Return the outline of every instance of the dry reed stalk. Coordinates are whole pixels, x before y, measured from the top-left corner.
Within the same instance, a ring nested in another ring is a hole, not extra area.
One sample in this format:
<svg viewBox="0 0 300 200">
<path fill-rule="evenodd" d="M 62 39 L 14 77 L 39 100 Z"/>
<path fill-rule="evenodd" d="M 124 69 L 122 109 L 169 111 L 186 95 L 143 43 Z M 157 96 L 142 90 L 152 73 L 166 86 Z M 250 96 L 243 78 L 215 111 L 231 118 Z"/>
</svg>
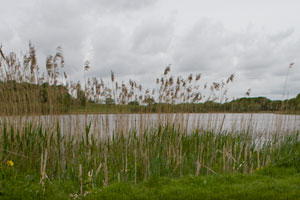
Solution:
<svg viewBox="0 0 300 200">
<path fill-rule="evenodd" d="M 183 155 L 184 157 L 183 152 L 182 141 L 182 139 L 180 143 L 179 158 L 180 172 L 180 177 L 184 176 L 183 175 L 183 161 L 184 163 Z"/>
<path fill-rule="evenodd" d="M 226 148 L 224 143 L 223 148 L 223 155 L 222 153 L 223 157 L 223 171 L 226 172 L 226 152 L 227 154 Z"/>
<path fill-rule="evenodd" d="M 240 160 L 242 155 L 242 153 L 244 149 L 244 143 L 240 143 L 239 145 L 240 149 L 239 147 L 239 153 L 237 161 L 238 164 L 240 164 Z M 239 167 L 240 167 L 240 166 L 239 165 Z"/>
<path fill-rule="evenodd" d="M 200 160 L 197 160 L 196 165 L 196 169 L 195 176 L 199 176 L 199 175 L 201 168 L 201 164 Z"/>
<path fill-rule="evenodd" d="M 79 168 L 79 175 L 78 176 L 80 188 L 80 193 L 82 196 L 83 192 L 83 187 L 82 172 L 82 166 L 80 163 Z"/>
<path fill-rule="evenodd" d="M 147 174 L 148 176 L 147 171 L 148 170 L 150 169 L 146 169 L 149 167 L 148 163 L 147 159 L 148 160 L 147 154 L 147 150 L 146 149 L 144 155 L 143 153 L 144 163 L 144 180 L 147 180 Z"/>
<path fill-rule="evenodd" d="M 249 145 L 247 141 L 246 144 L 244 151 L 244 160 L 243 173 L 246 174 L 247 173 L 249 169 L 248 168 L 248 157 Z"/>
<path fill-rule="evenodd" d="M 95 173 L 95 176 L 96 178 L 99 173 L 102 167 L 102 164 L 101 161 Z"/>
<path fill-rule="evenodd" d="M 105 148 L 104 153 L 104 178 L 105 176 L 104 182 L 104 186 L 108 186 L 109 182 L 109 179 L 108 172 L 109 174 L 108 169 L 108 164 L 107 157 L 108 151 L 107 146 L 103 147 Z"/>
<path fill-rule="evenodd" d="M 249 151 L 249 158 L 250 166 L 249 173 L 252 173 L 253 171 L 253 165 L 254 165 L 252 161 L 251 163 L 252 159 L 252 151 Z"/>
<path fill-rule="evenodd" d="M 137 183 L 137 152 L 135 148 L 134 153 L 134 181 L 136 185 Z"/>
<path fill-rule="evenodd" d="M 43 185 L 44 185 L 43 177 L 44 177 L 43 165 L 44 163 L 44 156 L 42 152 L 41 157 L 40 172 L 41 173 L 40 184 Z"/>
<path fill-rule="evenodd" d="M 258 144 L 257 149 L 257 169 L 259 170 L 261 168 L 260 157 L 260 147 Z"/>
<path fill-rule="evenodd" d="M 128 149 L 127 144 L 126 142 L 125 153 L 125 178 L 127 181 L 128 173 L 127 175 L 128 169 Z"/>
</svg>

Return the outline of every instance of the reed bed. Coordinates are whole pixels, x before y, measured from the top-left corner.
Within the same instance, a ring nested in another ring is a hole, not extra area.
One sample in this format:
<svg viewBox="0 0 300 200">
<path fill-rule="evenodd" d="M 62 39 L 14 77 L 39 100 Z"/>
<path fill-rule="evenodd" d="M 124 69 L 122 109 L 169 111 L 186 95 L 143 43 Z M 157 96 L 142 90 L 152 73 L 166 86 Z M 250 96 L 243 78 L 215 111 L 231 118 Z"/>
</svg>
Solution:
<svg viewBox="0 0 300 200">
<path fill-rule="evenodd" d="M 146 116 L 138 118 L 139 122 L 124 120 L 124 115 L 117 118 L 112 127 L 108 115 L 104 115 L 100 120 L 91 120 L 87 117 L 78 119 L 77 134 L 63 127 L 66 122 L 60 121 L 56 116 L 47 121 L 39 119 L 33 120 L 26 119 L 18 124 L 16 120 L 8 119 L 2 119 L 1 123 L 0 140 L 1 145 L 0 154 L 1 165 L 4 166 L 7 161 L 13 161 L 15 170 L 21 173 L 31 173 L 40 174 L 40 181 L 42 185 L 54 179 L 65 180 L 72 180 L 78 187 L 81 192 L 91 187 L 105 186 L 115 182 L 125 182 L 138 183 L 153 177 L 170 177 L 197 176 L 209 174 L 232 173 L 238 172 L 248 174 L 282 160 L 300 149 L 299 136 L 299 131 L 287 133 L 277 133 L 270 135 L 264 135 L 254 134 L 249 125 L 242 131 L 230 131 L 222 130 L 222 123 L 213 129 L 206 129 L 200 128 L 189 129 L 187 122 L 189 115 L 184 118 L 179 115 L 171 117 L 161 115 L 154 127 Z"/>
<path fill-rule="evenodd" d="M 32 43 L 29 43 L 29 51 L 19 58 L 15 52 L 11 52 L 7 56 L 0 45 L 0 115 L 7 115 L 46 114 L 54 114 L 67 113 L 71 108 L 85 108 L 87 103 L 114 105 L 119 105 L 118 113 L 123 109 L 122 105 L 150 105 L 156 103 L 168 105 L 175 104 L 186 104 L 203 102 L 207 101 L 220 102 L 226 102 L 228 99 L 227 94 L 229 85 L 234 79 L 234 74 L 229 75 L 227 79 L 216 82 L 209 83 L 202 81 L 201 74 L 191 74 L 186 77 L 170 75 L 171 65 L 167 66 L 161 76 L 157 78 L 153 88 L 146 88 L 142 85 L 131 79 L 126 81 L 120 80 L 116 80 L 115 73 L 111 71 L 110 81 L 106 82 L 100 77 L 92 77 L 88 76 L 88 72 L 91 67 L 88 61 L 85 62 L 82 69 L 84 74 L 84 82 L 71 80 L 64 69 L 64 59 L 62 47 L 57 47 L 55 55 L 49 55 L 46 60 L 45 68 L 41 70 L 37 60 L 36 51 Z M 164 106 L 161 109 L 158 105 L 155 112 L 170 112 L 169 106 Z M 145 112 L 151 111 L 151 106 Z M 186 105 L 182 105 L 183 109 Z"/>
</svg>

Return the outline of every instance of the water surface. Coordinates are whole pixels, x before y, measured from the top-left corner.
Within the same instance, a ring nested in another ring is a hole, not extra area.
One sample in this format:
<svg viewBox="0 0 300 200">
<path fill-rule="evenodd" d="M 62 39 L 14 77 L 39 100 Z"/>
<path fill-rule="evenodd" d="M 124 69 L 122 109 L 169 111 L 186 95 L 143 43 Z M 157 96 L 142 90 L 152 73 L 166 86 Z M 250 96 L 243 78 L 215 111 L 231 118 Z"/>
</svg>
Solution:
<svg viewBox="0 0 300 200">
<path fill-rule="evenodd" d="M 135 130 L 138 132 L 155 128 L 160 124 L 163 125 L 172 124 L 184 131 L 190 132 L 194 130 L 211 130 L 217 133 L 232 132 L 248 132 L 252 134 L 262 135 L 296 133 L 294 132 L 300 131 L 300 115 L 294 115 L 264 114 L 218 113 L 193 113 L 189 114 L 107 114 L 85 115 L 55 115 L 12 117 L 1 117 L 0 120 L 17 126 L 21 126 L 26 122 L 30 121 L 34 124 L 41 123 L 50 130 L 55 130 L 58 121 L 63 134 L 81 135 L 85 132 L 87 124 L 91 124 L 91 133 L 98 136 L 108 135 L 122 133 L 127 133 L 131 130 Z"/>
</svg>

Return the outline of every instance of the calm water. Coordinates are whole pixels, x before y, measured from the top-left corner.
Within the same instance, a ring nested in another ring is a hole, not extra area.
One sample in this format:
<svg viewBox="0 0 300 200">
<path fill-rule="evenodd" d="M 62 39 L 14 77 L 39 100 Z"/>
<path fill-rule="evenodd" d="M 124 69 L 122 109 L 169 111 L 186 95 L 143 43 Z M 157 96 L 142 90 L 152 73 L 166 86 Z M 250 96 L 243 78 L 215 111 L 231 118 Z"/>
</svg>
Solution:
<svg viewBox="0 0 300 200">
<path fill-rule="evenodd" d="M 159 123 L 163 125 L 170 124 L 174 124 L 183 130 L 192 131 L 196 129 L 205 130 L 213 130 L 216 132 L 233 132 L 248 131 L 253 134 L 279 134 L 300 131 L 300 115 L 294 115 L 262 114 L 233 114 L 229 113 L 225 114 L 196 114 L 191 114 L 109 114 L 87 115 L 69 115 L 26 117 L 0 117 L 1 122 L 5 120 L 16 126 L 20 126 L 29 120 L 36 124 L 41 121 L 48 129 L 56 129 L 57 122 L 60 122 L 60 127 L 63 134 L 69 133 L 74 134 L 81 134 L 85 132 L 86 123 L 87 124 L 91 123 L 91 133 L 98 135 L 104 135 L 121 132 L 126 133 L 131 130 L 134 129 L 139 132 L 156 127 Z"/>
</svg>

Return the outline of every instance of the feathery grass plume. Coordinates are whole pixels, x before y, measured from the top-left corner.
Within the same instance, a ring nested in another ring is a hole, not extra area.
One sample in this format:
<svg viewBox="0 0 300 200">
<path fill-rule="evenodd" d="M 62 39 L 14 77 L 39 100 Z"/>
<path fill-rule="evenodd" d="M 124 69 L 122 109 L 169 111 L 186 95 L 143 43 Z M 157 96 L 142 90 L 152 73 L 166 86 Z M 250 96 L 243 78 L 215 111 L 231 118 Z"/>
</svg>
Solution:
<svg viewBox="0 0 300 200">
<path fill-rule="evenodd" d="M 55 80 L 60 73 L 58 72 L 54 73 L 54 68 L 58 69 L 61 65 L 53 63 L 53 56 L 49 56 L 46 60 L 46 69 L 48 78 L 46 78 L 45 74 L 40 75 L 37 63 L 36 50 L 30 41 L 29 44 L 29 51 L 19 60 L 16 54 L 13 51 L 6 56 L 5 55 L 1 48 L 1 65 L 3 69 L 0 69 L 0 78 L 3 83 L 0 87 L 9 87 L 13 86 L 14 90 L 5 90 L 1 98 L 3 102 L 0 106 L 5 106 L 6 108 L 0 109 L 0 113 L 13 114 L 39 113 L 52 112 L 53 105 L 57 105 L 62 103 L 62 96 L 68 95 L 66 91 L 58 95 L 55 91 L 55 88 L 51 85 L 56 84 Z"/>
<path fill-rule="evenodd" d="M 234 74 L 231 74 L 229 78 L 227 79 L 226 83 L 229 83 L 233 81 L 235 76 Z"/>
<path fill-rule="evenodd" d="M 251 92 L 251 91 L 250 87 L 246 92 L 245 95 L 249 97 Z"/>
<path fill-rule="evenodd" d="M 164 73 L 164 75 L 166 75 L 170 72 L 171 68 L 171 64 L 170 64 L 165 68 Z"/>
<path fill-rule="evenodd" d="M 285 93 L 288 79 L 290 69 L 292 68 L 295 63 L 293 62 L 289 64 L 286 76 L 284 84 L 283 95 L 282 96 L 282 100 L 284 100 Z"/>
<path fill-rule="evenodd" d="M 90 69 L 90 64 L 89 60 L 86 60 L 84 64 L 84 70 L 87 71 Z"/>
<path fill-rule="evenodd" d="M 190 74 L 188 78 L 188 79 L 189 82 L 190 84 L 193 79 L 193 74 Z"/>
<path fill-rule="evenodd" d="M 293 67 L 295 63 L 293 62 L 291 62 L 288 67 L 287 73 L 285 79 L 284 85 L 282 99 L 281 108 L 282 112 L 284 110 L 284 106 L 287 110 L 287 106 L 284 105 L 284 100 L 285 96 L 284 98 L 286 92 L 286 88 L 288 80 L 289 72 L 291 68 L 292 70 L 292 66 Z"/>
<path fill-rule="evenodd" d="M 196 81 L 200 80 L 201 76 L 201 74 L 197 74 L 195 79 Z"/>
</svg>

